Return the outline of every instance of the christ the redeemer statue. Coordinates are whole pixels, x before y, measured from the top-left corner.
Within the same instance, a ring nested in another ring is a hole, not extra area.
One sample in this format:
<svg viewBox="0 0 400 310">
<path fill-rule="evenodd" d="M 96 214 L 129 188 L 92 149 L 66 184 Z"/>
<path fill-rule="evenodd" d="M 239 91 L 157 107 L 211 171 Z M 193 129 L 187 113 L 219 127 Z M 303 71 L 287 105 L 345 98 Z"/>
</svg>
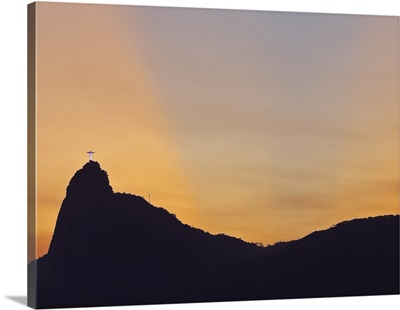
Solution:
<svg viewBox="0 0 400 310">
<path fill-rule="evenodd" d="M 92 157 L 95 152 L 94 152 L 90 150 L 90 151 L 87 152 L 88 155 L 89 153 L 89 161 L 93 160 L 92 159 Z"/>
</svg>

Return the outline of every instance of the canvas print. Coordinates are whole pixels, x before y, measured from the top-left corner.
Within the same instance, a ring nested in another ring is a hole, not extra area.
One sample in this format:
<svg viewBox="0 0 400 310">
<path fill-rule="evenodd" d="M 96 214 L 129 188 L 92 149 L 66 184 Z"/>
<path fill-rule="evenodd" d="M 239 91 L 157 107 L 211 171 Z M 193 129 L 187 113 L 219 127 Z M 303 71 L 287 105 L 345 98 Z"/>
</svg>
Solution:
<svg viewBox="0 0 400 310">
<path fill-rule="evenodd" d="M 28 6 L 28 65 L 29 193 L 28 304 L 35 308 L 131 305 L 399 294 L 399 130 L 399 18 L 394 16 L 373 16 L 109 5 L 36 2 Z"/>
</svg>

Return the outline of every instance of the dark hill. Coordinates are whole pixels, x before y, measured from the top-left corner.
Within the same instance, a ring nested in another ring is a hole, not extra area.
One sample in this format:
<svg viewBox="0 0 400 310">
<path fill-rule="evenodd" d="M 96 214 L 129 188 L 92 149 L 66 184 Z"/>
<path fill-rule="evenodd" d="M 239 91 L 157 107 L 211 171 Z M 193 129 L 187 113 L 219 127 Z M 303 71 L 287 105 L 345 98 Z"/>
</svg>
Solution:
<svg viewBox="0 0 400 310">
<path fill-rule="evenodd" d="M 70 265 L 72 261 L 81 264 L 85 263 L 92 265 L 94 261 L 101 262 L 117 257 L 128 261 L 133 258 L 165 255 L 180 257 L 184 256 L 209 257 L 223 259 L 229 256 L 239 259 L 250 255 L 258 250 L 257 246 L 232 237 L 221 235 L 213 236 L 201 230 L 183 224 L 173 215 L 164 209 L 153 206 L 141 197 L 129 194 L 114 193 L 109 183 L 107 173 L 101 169 L 97 162 L 90 161 L 73 176 L 67 189 L 67 194 L 62 204 L 49 250 L 48 256 L 56 257 L 58 262 Z M 82 262 L 82 256 L 87 260 Z"/>
<path fill-rule="evenodd" d="M 30 265 L 31 269 L 37 266 L 37 307 L 43 308 L 189 302 L 301 297 L 379 294 L 394 294 L 399 292 L 399 236 L 399 216 L 389 216 L 345 222 L 325 231 L 316 232 L 300 240 L 279 244 L 273 247 L 263 248 L 226 235 L 213 235 L 184 224 L 164 209 L 153 206 L 141 197 L 113 192 L 106 173 L 97 162 L 90 161 L 73 176 L 67 189 L 67 193 L 61 207 L 48 254 Z"/>
<path fill-rule="evenodd" d="M 268 278 L 268 283 L 264 285 L 258 285 L 254 292 L 255 297 L 267 290 L 275 298 L 346 296 L 390 294 L 399 294 L 399 216 L 389 215 L 365 219 L 356 219 L 340 223 L 329 229 L 315 232 L 297 241 L 292 242 L 277 255 L 263 259 L 258 259 L 259 274 L 261 278 Z"/>
</svg>

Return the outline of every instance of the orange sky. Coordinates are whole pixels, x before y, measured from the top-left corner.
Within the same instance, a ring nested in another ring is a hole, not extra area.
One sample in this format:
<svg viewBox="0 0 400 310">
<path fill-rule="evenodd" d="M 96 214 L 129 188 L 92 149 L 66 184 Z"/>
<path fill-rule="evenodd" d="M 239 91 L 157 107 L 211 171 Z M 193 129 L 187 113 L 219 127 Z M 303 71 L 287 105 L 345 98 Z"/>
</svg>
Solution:
<svg viewBox="0 0 400 310">
<path fill-rule="evenodd" d="M 114 191 L 132 193 L 146 197 L 151 194 L 153 204 L 164 207 L 185 223 L 213 233 L 223 232 L 249 241 L 270 244 L 282 240 L 297 239 L 315 230 L 327 228 L 342 220 L 398 212 L 398 17 L 386 17 L 273 13 L 244 11 L 184 9 L 50 3 L 38 2 L 37 10 L 37 257 L 47 252 L 60 206 L 70 177 L 87 162 L 86 150 L 93 149 L 96 153 L 94 158 L 108 174 Z"/>
</svg>

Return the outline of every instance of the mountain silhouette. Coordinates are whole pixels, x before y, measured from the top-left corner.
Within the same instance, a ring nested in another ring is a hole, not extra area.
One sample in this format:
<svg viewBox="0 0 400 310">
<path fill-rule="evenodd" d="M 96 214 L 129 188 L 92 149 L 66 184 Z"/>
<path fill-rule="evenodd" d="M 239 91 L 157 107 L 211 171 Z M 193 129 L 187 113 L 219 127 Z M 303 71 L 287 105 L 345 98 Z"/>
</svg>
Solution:
<svg viewBox="0 0 400 310">
<path fill-rule="evenodd" d="M 107 175 L 96 161 L 89 161 L 72 178 L 67 188 L 66 196 L 62 203 L 48 253 L 29 265 L 30 273 L 35 269 L 37 285 L 35 307 L 42 308 L 149 304 L 284 298 L 386 294 L 399 294 L 399 215 L 392 215 L 343 222 L 323 231 L 315 232 L 299 240 L 279 243 L 273 246 L 264 247 L 222 234 L 214 235 L 182 223 L 165 209 L 154 206 L 141 197 L 123 193 L 114 193 Z"/>
</svg>

